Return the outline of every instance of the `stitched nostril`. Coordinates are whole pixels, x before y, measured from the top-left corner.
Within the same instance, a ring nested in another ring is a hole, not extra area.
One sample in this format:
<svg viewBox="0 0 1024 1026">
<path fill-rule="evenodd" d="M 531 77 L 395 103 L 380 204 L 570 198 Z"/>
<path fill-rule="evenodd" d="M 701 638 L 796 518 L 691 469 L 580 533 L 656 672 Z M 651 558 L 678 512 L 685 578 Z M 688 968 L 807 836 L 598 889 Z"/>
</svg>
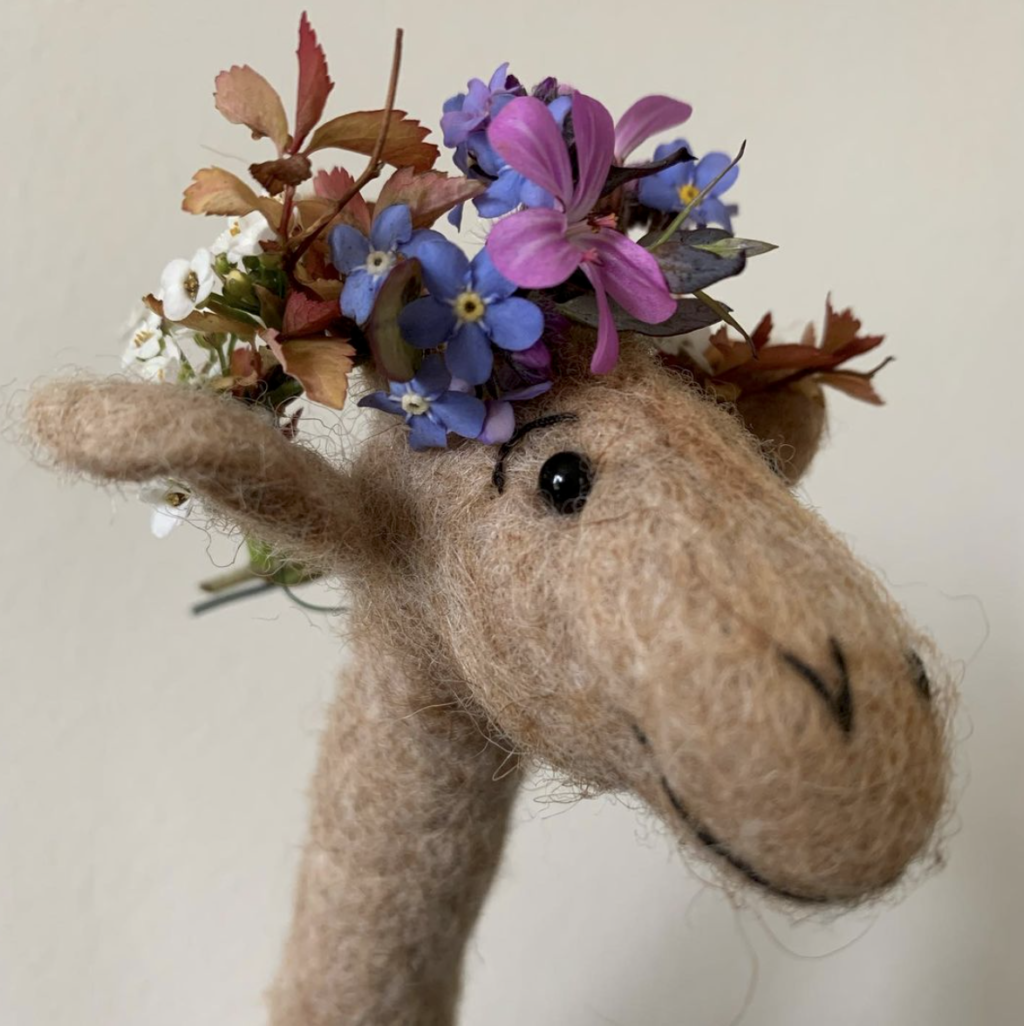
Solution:
<svg viewBox="0 0 1024 1026">
<path fill-rule="evenodd" d="M 922 658 L 915 650 L 911 649 L 907 655 L 911 670 L 915 687 L 926 700 L 930 701 L 932 696 L 931 682 Z"/>
<path fill-rule="evenodd" d="M 791 652 L 780 649 L 780 655 L 784 662 L 809 684 L 822 699 L 844 733 L 850 736 L 853 728 L 853 698 L 845 655 L 836 637 L 829 637 L 829 648 L 835 670 L 826 676 Z"/>
</svg>

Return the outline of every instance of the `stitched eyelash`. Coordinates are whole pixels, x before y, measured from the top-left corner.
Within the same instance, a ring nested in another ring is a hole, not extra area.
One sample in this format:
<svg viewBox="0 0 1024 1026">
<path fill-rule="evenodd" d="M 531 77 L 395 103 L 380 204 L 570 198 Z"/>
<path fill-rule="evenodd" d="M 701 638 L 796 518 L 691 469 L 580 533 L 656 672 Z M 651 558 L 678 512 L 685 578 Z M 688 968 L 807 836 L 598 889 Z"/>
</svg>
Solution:
<svg viewBox="0 0 1024 1026">
<path fill-rule="evenodd" d="M 508 456 L 524 437 L 532 431 L 548 427 L 562 422 L 579 420 L 575 413 L 560 413 L 545 416 L 521 425 L 514 433 L 507 442 L 503 443 L 499 450 L 495 467 L 492 476 L 492 483 L 500 496 L 503 492 L 506 481 L 505 470 L 506 460 Z"/>
</svg>

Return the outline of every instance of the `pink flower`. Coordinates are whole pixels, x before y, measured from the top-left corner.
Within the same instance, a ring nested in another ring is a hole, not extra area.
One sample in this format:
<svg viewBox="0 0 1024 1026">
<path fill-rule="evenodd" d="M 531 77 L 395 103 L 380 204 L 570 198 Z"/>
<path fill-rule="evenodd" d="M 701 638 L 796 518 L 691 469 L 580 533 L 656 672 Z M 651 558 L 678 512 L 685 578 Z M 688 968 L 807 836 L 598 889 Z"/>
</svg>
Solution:
<svg viewBox="0 0 1024 1026">
<path fill-rule="evenodd" d="M 594 287 L 599 311 L 598 341 L 590 369 L 595 373 L 611 372 L 618 360 L 618 336 L 608 298 L 608 293 L 631 314 L 648 323 L 659 323 L 671 317 L 677 308 L 656 259 L 646 250 L 615 229 L 613 217 L 595 217 L 591 211 L 601 195 L 614 156 L 615 131 L 610 114 L 598 101 L 578 92 L 573 94 L 573 121 L 579 177 L 575 184 L 568 149 L 560 130 L 544 104 L 531 96 L 513 99 L 494 120 L 487 131 L 490 144 L 511 167 L 555 196 L 556 209 L 539 208 L 520 211 L 494 225 L 485 243 L 495 266 L 505 277 L 520 287 L 543 289 L 559 285 L 581 267 Z M 626 134 L 627 143 L 635 133 Z"/>
<path fill-rule="evenodd" d="M 617 163 L 622 164 L 639 145 L 658 133 L 682 124 L 687 121 L 692 113 L 692 106 L 662 95 L 649 95 L 638 100 L 621 116 L 615 126 L 614 154 Z"/>
</svg>

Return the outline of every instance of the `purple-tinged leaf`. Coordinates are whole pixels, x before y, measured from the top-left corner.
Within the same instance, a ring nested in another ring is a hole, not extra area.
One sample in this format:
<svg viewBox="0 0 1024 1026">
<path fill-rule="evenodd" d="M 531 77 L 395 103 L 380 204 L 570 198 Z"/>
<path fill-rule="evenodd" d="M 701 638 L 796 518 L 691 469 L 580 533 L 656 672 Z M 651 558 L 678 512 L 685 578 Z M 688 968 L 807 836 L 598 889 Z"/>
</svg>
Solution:
<svg viewBox="0 0 1024 1026">
<path fill-rule="evenodd" d="M 667 337 L 685 334 L 721 322 L 721 316 L 696 299 L 685 298 L 680 300 L 675 313 L 667 320 L 658 324 L 650 324 L 633 317 L 612 300 L 611 308 L 616 326 L 620 331 L 642 334 L 651 337 Z M 558 306 L 558 311 L 572 320 L 590 327 L 597 328 L 599 321 L 598 305 L 595 296 L 588 294 L 573 299 Z"/>
<path fill-rule="evenodd" d="M 399 313 L 403 308 L 422 294 L 423 288 L 422 270 L 418 259 L 408 259 L 399 262 L 390 272 L 378 291 L 370 316 L 365 327 L 376 368 L 391 381 L 408 381 L 414 377 L 417 361 L 417 351 L 404 340 L 399 325 Z"/>
</svg>

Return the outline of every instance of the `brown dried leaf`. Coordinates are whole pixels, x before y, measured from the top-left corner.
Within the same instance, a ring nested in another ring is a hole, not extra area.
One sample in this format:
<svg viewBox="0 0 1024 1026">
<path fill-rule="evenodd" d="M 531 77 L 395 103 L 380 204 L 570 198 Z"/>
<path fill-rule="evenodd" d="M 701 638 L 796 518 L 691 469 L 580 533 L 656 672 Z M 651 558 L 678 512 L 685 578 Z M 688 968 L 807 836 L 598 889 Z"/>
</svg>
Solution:
<svg viewBox="0 0 1024 1026">
<path fill-rule="evenodd" d="M 369 156 L 373 151 L 385 114 L 384 110 L 352 112 L 327 121 L 316 130 L 305 152 L 309 153 L 326 148 L 335 147 Z M 423 141 L 429 133 L 416 119 L 407 118 L 406 111 L 394 110 L 391 115 L 386 143 L 381 158 L 384 162 L 397 167 L 410 166 L 419 171 L 428 171 L 439 157 L 438 147 Z"/>
<path fill-rule="evenodd" d="M 303 155 L 296 155 L 259 163 L 250 164 L 249 172 L 271 195 L 276 195 L 289 186 L 296 186 L 309 179 L 312 173 L 310 159 Z"/>
<path fill-rule="evenodd" d="M 306 395 L 310 400 L 334 409 L 342 409 L 348 390 L 348 375 L 353 367 L 353 358 L 356 354 L 355 350 L 346 340 L 321 338 L 279 341 L 276 332 L 267 331 L 262 334 L 286 372 L 302 384 Z"/>
<path fill-rule="evenodd" d="M 255 192 L 239 178 L 227 171 L 216 167 L 201 169 L 194 174 L 192 182 L 184 192 L 182 209 L 189 213 L 210 215 L 243 216 L 258 208 L 258 198 Z"/>
<path fill-rule="evenodd" d="M 874 388 L 872 381 L 872 375 L 848 371 L 821 373 L 814 378 L 821 384 L 835 388 L 856 399 L 875 405 L 883 405 L 884 401 Z"/>
<path fill-rule="evenodd" d="M 235 66 L 219 74 L 215 81 L 215 106 L 227 120 L 233 123 L 246 125 L 252 132 L 254 138 L 268 137 L 274 142 L 279 154 L 283 153 L 289 141 L 287 119 L 281 99 L 270 83 L 250 67 L 246 66 Z"/>
<path fill-rule="evenodd" d="M 192 182 L 184 191 L 182 209 L 193 214 L 232 216 L 243 216 L 258 209 L 273 227 L 280 221 L 281 205 L 269 197 L 258 196 L 246 183 L 229 172 L 217 167 L 202 168 L 194 174 Z"/>
<path fill-rule="evenodd" d="M 302 262 L 295 267 L 295 278 L 301 285 L 323 299 L 339 300 L 344 283 L 338 279 L 334 279 L 315 277 L 308 272 Z"/>
<path fill-rule="evenodd" d="M 383 187 L 374 207 L 375 214 L 388 206 L 403 203 L 409 205 L 414 229 L 431 227 L 438 218 L 459 204 L 469 200 L 485 191 L 487 187 L 485 183 L 460 176 L 451 178 L 446 172 L 428 171 L 417 174 L 411 166 L 397 169 Z"/>
</svg>

